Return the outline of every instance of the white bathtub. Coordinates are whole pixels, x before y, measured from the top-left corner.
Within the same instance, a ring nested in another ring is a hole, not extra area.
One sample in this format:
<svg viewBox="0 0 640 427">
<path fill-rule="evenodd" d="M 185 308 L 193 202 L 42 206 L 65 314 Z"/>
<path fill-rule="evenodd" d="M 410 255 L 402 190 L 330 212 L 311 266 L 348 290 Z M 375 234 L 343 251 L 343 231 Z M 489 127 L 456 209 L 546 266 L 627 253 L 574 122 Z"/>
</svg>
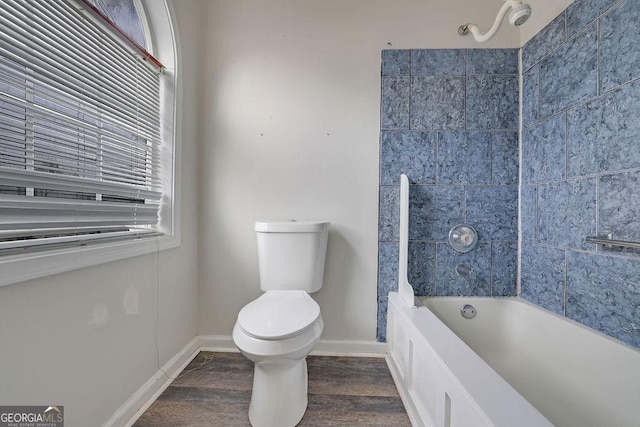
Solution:
<svg viewBox="0 0 640 427">
<path fill-rule="evenodd" d="M 517 298 L 426 298 L 422 300 L 426 307 L 409 307 L 393 292 L 389 297 L 387 336 L 389 365 L 414 425 L 419 426 L 546 426 L 640 426 L 640 351 L 623 344 L 571 321 L 538 308 Z M 472 319 L 464 319 L 460 313 L 460 306 L 472 303 L 478 314 Z"/>
</svg>

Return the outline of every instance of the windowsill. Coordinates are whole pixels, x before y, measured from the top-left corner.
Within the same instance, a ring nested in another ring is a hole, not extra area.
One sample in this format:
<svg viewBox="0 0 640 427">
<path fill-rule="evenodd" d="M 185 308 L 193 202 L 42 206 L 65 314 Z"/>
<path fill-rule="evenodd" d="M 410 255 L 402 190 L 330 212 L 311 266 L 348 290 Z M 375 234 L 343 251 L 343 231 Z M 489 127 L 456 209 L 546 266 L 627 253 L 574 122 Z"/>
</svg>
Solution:
<svg viewBox="0 0 640 427">
<path fill-rule="evenodd" d="M 23 255 L 14 255 L 0 258 L 0 287 L 43 277 L 129 258 L 144 255 L 178 247 L 180 243 L 178 238 L 171 236 L 160 236 L 160 237 L 136 240 L 98 244 L 91 246 L 75 247 Z"/>
</svg>

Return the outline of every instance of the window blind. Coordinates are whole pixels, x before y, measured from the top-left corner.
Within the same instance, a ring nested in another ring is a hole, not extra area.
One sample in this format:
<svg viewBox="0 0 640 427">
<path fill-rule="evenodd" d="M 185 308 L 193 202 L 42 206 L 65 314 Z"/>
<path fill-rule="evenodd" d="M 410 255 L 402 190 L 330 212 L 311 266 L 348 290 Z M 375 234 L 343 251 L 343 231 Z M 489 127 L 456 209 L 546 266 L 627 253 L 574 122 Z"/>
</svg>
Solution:
<svg viewBox="0 0 640 427">
<path fill-rule="evenodd" d="M 3 0 L 0 4 L 0 254 L 6 249 L 45 248 L 49 245 L 74 244 L 117 238 L 133 238 L 156 233 L 159 205 L 162 195 L 160 149 L 160 73 L 106 27 L 82 13 L 83 3 L 70 0 L 35 1 L 31 0 Z"/>
</svg>

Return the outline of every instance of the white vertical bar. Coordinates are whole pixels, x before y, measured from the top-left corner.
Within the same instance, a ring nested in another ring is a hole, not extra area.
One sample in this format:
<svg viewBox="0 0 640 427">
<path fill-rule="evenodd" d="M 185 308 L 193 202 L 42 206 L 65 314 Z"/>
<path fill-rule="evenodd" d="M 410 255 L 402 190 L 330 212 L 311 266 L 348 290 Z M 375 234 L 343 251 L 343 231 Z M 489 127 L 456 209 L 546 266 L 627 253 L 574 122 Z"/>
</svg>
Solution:
<svg viewBox="0 0 640 427">
<path fill-rule="evenodd" d="M 400 189 L 400 225 L 399 252 L 398 285 L 400 298 L 411 307 L 415 307 L 413 287 L 409 284 L 407 272 L 408 258 L 408 238 L 409 216 L 409 182 L 407 176 L 402 173 L 401 178 Z"/>
</svg>

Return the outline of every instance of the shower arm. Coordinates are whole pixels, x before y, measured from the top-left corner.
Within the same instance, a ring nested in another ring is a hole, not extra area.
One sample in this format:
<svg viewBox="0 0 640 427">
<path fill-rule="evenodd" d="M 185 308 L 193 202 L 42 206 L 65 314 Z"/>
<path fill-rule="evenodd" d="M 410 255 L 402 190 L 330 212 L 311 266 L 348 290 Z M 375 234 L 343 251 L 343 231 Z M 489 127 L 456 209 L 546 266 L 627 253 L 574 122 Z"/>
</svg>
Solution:
<svg viewBox="0 0 640 427">
<path fill-rule="evenodd" d="M 492 26 L 487 33 L 483 34 L 480 32 L 479 28 L 476 24 L 470 23 L 463 25 L 459 28 L 459 34 L 466 35 L 470 31 L 477 42 L 482 43 L 486 42 L 494 36 L 500 28 L 506 14 L 508 10 L 519 3 L 521 3 L 517 0 L 505 0 L 505 2 L 502 6 L 497 15 Z"/>
</svg>

